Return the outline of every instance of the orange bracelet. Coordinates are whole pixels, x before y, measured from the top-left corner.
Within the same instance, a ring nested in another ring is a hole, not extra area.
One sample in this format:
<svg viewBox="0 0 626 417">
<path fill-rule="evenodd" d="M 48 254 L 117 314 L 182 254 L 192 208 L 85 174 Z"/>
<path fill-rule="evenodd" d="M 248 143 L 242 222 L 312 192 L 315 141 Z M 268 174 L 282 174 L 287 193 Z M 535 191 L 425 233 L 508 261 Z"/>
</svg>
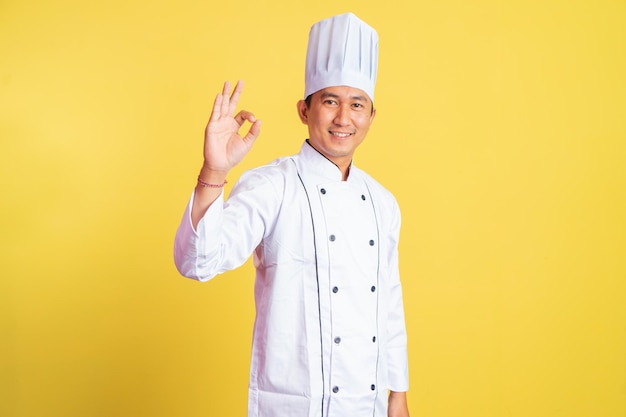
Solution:
<svg viewBox="0 0 626 417">
<path fill-rule="evenodd" d="M 205 188 L 220 188 L 225 187 L 223 186 L 229 182 L 226 180 L 221 184 L 214 184 L 208 183 L 204 181 L 199 177 L 197 179 L 199 185 Z"/>
</svg>

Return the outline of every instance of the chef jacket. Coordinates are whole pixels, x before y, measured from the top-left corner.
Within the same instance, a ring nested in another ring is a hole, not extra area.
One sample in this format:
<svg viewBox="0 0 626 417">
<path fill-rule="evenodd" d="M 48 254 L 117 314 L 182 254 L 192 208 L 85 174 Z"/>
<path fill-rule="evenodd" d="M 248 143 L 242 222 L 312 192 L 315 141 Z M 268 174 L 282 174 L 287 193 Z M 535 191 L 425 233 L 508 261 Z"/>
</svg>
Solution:
<svg viewBox="0 0 626 417">
<path fill-rule="evenodd" d="M 387 417 L 388 390 L 403 392 L 408 389 L 408 369 L 405 325 L 401 286 L 398 269 L 398 247 L 400 212 L 395 198 L 369 175 L 352 165 L 345 182 L 338 167 L 305 141 L 297 155 L 282 158 L 244 173 L 225 202 L 223 195 L 211 205 L 194 230 L 191 220 L 192 196 L 176 235 L 174 253 L 176 266 L 182 275 L 202 281 L 242 265 L 252 253 L 256 270 L 255 291 L 256 316 L 254 326 L 248 401 L 248 417 Z"/>
</svg>

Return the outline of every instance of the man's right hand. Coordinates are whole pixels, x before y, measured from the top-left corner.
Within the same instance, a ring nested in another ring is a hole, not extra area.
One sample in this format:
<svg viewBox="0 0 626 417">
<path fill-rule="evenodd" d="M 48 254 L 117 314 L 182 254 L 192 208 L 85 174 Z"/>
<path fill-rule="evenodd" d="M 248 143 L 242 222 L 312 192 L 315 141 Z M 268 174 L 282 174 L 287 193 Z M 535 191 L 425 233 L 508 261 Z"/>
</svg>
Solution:
<svg viewBox="0 0 626 417">
<path fill-rule="evenodd" d="M 238 81 L 233 92 L 230 96 L 230 84 L 227 80 L 224 84 L 222 93 L 216 96 L 210 118 L 205 130 L 204 153 L 204 160 L 203 169 L 213 173 L 221 173 L 225 174 L 232 168 L 239 163 L 251 148 L 260 131 L 260 120 L 256 120 L 255 116 L 251 112 L 243 110 L 234 115 L 239 98 L 243 90 L 243 81 Z M 245 137 L 239 136 L 239 130 L 246 120 L 252 124 Z"/>
<path fill-rule="evenodd" d="M 216 96 L 210 118 L 205 130 L 204 149 L 204 160 L 195 194 L 192 210 L 192 221 L 194 229 L 210 205 L 215 201 L 222 191 L 219 185 L 224 184 L 228 172 L 241 161 L 251 148 L 260 132 L 261 121 L 256 119 L 252 112 L 242 110 L 234 116 L 239 98 L 243 90 L 243 82 L 239 80 L 230 96 L 230 84 L 227 80 L 224 84 L 222 92 Z M 252 124 L 249 130 L 245 136 L 240 136 L 239 130 L 246 120 Z M 212 187 L 202 186 L 200 182 L 214 185 L 219 187 Z"/>
</svg>

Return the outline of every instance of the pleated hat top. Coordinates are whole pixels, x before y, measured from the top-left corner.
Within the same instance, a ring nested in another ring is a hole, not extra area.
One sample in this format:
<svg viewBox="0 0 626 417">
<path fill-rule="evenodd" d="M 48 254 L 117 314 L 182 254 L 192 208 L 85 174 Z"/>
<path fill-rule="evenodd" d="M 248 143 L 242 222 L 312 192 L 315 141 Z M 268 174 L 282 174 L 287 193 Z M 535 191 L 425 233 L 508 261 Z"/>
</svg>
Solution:
<svg viewBox="0 0 626 417">
<path fill-rule="evenodd" d="M 378 55 L 378 34 L 374 29 L 352 13 L 345 13 L 328 18 L 314 24 L 310 29 L 307 49 L 305 75 L 305 98 L 314 93 L 324 88 L 334 86 L 347 86 L 360 89 L 367 93 L 371 100 L 374 101 L 374 91 L 377 73 Z"/>
</svg>

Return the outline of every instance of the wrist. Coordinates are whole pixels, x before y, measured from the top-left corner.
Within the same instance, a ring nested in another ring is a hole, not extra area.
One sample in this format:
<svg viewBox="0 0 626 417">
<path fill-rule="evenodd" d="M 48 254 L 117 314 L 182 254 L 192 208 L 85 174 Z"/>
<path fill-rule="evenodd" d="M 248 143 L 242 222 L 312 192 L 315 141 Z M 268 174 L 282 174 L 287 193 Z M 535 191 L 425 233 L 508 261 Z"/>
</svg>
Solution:
<svg viewBox="0 0 626 417">
<path fill-rule="evenodd" d="M 198 176 L 198 180 L 210 184 L 223 184 L 226 182 L 226 178 L 228 171 L 215 170 L 207 167 L 203 165 Z"/>
<path fill-rule="evenodd" d="M 229 182 L 225 179 L 223 182 L 219 183 L 209 183 L 205 181 L 199 176 L 198 175 L 197 182 L 198 186 L 202 187 L 203 188 L 222 188 Z"/>
</svg>

